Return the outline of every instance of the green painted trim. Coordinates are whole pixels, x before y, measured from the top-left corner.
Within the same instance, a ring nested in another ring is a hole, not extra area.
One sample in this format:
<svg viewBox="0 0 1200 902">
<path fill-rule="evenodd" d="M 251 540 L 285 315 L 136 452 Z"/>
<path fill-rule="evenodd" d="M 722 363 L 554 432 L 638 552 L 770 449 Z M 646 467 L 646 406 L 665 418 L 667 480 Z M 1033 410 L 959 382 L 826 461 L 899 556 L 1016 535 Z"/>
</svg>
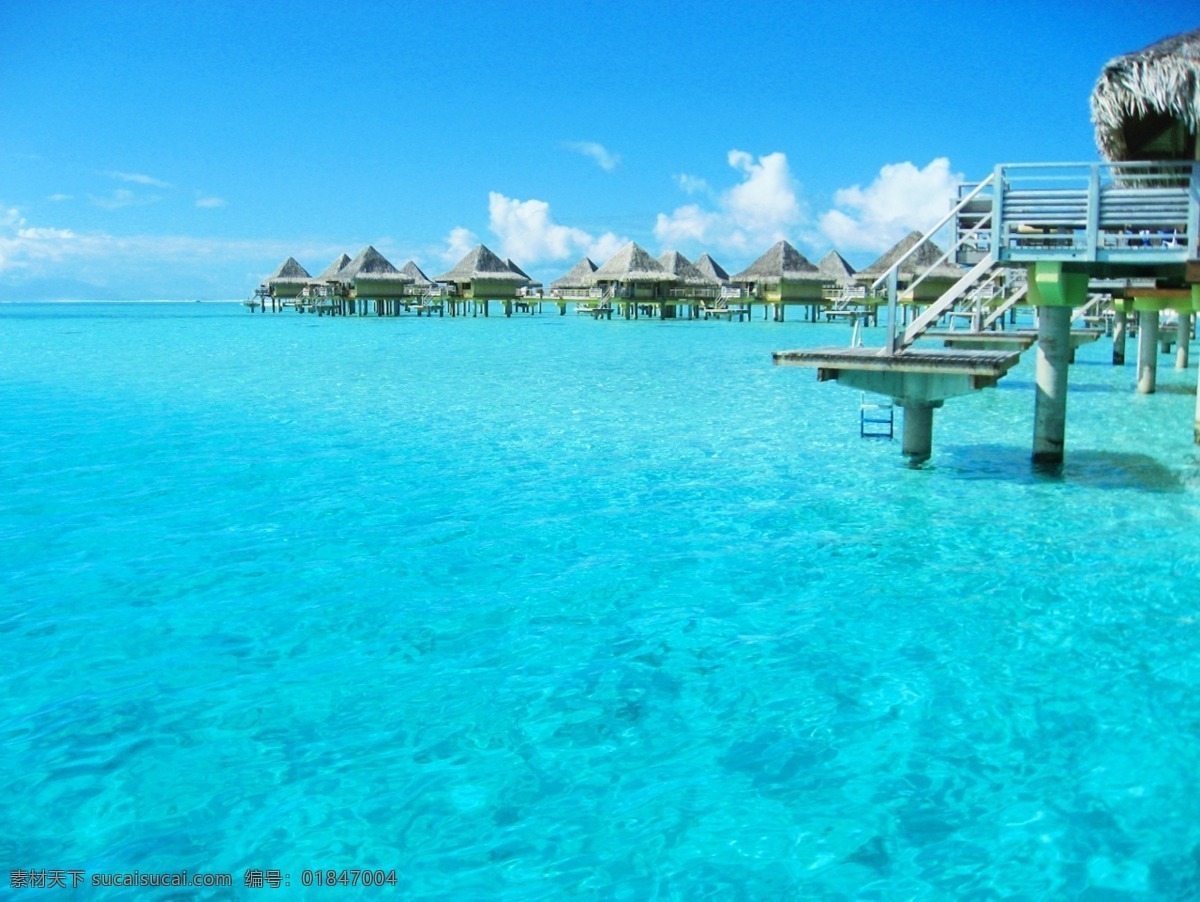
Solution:
<svg viewBox="0 0 1200 902">
<path fill-rule="evenodd" d="M 1088 277 L 1086 273 L 1070 272 L 1064 271 L 1063 262 L 1043 262 L 1039 261 L 1029 266 L 1028 289 L 1029 302 L 1032 306 L 1061 307 L 1081 307 L 1087 302 Z"/>
<path fill-rule="evenodd" d="M 1153 297 L 1150 298 L 1134 296 L 1133 301 L 1133 309 L 1138 312 L 1160 312 L 1164 310 L 1177 308 L 1179 302 L 1173 299 Z"/>
</svg>

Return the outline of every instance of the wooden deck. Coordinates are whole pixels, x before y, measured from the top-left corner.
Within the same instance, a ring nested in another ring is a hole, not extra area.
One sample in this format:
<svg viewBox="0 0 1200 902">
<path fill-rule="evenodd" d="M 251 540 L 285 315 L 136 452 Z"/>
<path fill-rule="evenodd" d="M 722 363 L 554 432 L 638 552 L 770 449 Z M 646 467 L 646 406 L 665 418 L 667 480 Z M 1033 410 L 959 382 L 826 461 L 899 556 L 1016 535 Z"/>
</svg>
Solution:
<svg viewBox="0 0 1200 902">
<path fill-rule="evenodd" d="M 774 352 L 773 358 L 776 365 L 818 368 L 821 380 L 835 378 L 840 370 L 853 370 L 864 372 L 926 373 L 980 376 L 997 379 L 1003 376 L 1019 359 L 1019 354 L 1006 351 L 911 348 L 888 356 L 881 348 L 822 347 L 810 349 Z"/>
</svg>

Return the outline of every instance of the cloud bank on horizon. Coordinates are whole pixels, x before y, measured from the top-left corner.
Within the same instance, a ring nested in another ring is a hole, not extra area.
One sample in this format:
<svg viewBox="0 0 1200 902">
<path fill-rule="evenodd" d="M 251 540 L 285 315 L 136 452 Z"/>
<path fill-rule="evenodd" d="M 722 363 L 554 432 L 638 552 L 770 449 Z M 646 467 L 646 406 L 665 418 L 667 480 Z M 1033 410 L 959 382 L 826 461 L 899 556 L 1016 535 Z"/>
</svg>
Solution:
<svg viewBox="0 0 1200 902">
<path fill-rule="evenodd" d="M 830 208 L 814 216 L 784 152 L 776 151 L 759 156 L 734 148 L 725 155 L 733 180 L 720 188 L 693 174 L 676 175 L 677 188 L 692 201 L 657 215 L 651 229 L 659 253 L 672 248 L 693 257 L 705 251 L 749 260 L 783 238 L 819 254 L 829 245 L 841 251 L 883 253 L 912 229 L 925 230 L 944 214 L 964 177 L 942 156 L 921 167 L 909 161 L 885 164 L 870 183 L 837 189 Z M 214 266 L 240 260 L 248 271 L 263 267 L 263 256 L 295 256 L 305 252 L 333 258 L 339 251 L 333 241 L 306 242 L 306 248 L 285 247 L 279 240 L 194 238 L 184 235 L 132 236 L 28 224 L 18 208 L 0 206 L 0 273 L 27 279 L 50 277 L 57 271 L 92 273 L 102 282 L 103 265 L 137 267 L 152 257 L 158 266 Z M 612 230 L 599 234 L 555 220 L 548 200 L 515 198 L 493 189 L 487 199 L 489 243 L 500 256 L 511 258 L 524 268 L 555 265 L 565 268 L 584 255 L 601 264 L 631 239 Z M 458 225 L 447 234 L 440 247 L 386 248 L 400 260 L 411 258 L 423 265 L 434 259 L 452 265 L 480 241 L 471 229 Z M 92 205 L 107 210 L 156 202 L 161 196 L 120 188 L 106 196 L 87 196 Z M 104 175 L 140 189 L 171 191 L 170 183 L 152 176 L 114 171 Z M 225 199 L 195 191 L 194 207 L 214 210 L 225 206 Z M 61 204 L 71 199 L 65 195 L 53 199 Z"/>
<path fill-rule="evenodd" d="M 844 252 L 864 251 L 882 254 L 911 231 L 928 229 L 946 213 L 965 176 L 953 171 L 947 157 L 936 158 L 921 168 L 909 161 L 884 165 L 870 184 L 839 189 L 834 196 L 834 207 L 811 218 L 799 185 L 791 173 L 786 153 L 774 152 L 758 157 L 734 148 L 727 153 L 727 163 L 741 179 L 724 190 L 715 190 L 701 177 L 684 174 L 675 177 L 684 194 L 702 196 L 702 202 L 690 203 L 657 215 L 653 231 L 660 252 L 668 249 L 733 253 L 741 257 L 762 252 L 782 239 L 817 249 L 826 244 Z M 585 254 L 601 264 L 630 240 L 609 231 L 597 238 L 582 229 L 555 222 L 547 201 L 535 199 L 519 200 L 495 191 L 489 193 L 489 230 L 497 240 L 497 253 L 529 266 L 571 261 Z M 462 226 L 449 232 L 441 256 L 446 262 L 456 262 L 478 243 L 477 235 Z"/>
</svg>

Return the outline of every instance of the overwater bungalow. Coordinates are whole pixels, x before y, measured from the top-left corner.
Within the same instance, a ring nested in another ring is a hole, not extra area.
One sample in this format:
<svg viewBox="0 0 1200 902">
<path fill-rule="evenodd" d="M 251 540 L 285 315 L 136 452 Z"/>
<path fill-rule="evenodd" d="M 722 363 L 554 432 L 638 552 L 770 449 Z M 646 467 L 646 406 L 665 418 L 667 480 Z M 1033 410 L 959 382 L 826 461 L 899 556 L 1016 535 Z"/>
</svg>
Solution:
<svg viewBox="0 0 1200 902">
<path fill-rule="evenodd" d="M 405 289 L 412 281 L 412 277 L 400 271 L 372 246 L 368 245 L 349 263 L 340 275 L 343 280 L 349 275 L 352 279 L 351 297 L 354 299 L 379 301 L 401 299 L 405 296 Z"/>
<path fill-rule="evenodd" d="M 871 286 L 900 260 L 905 258 L 897 271 L 899 301 L 903 304 L 926 304 L 936 300 L 967 271 L 949 260 L 948 255 L 934 242 L 926 239 L 922 233 L 914 230 L 867 267 L 854 274 L 854 279 L 871 293 Z"/>
<path fill-rule="evenodd" d="M 671 299 L 680 301 L 678 306 L 685 306 L 691 316 L 696 316 L 703 307 L 711 308 L 720 299 L 721 285 L 717 280 L 703 273 L 683 255 L 673 250 L 668 250 L 657 259 L 665 269 L 676 277 L 676 281 L 670 290 Z M 662 318 L 671 318 L 677 315 L 677 305 L 665 304 L 662 307 Z"/>
<path fill-rule="evenodd" d="M 665 302 L 670 305 L 670 291 L 677 281 L 677 277 L 637 244 L 630 242 L 592 274 L 592 282 L 600 288 L 602 299 L 619 304 L 626 318 L 636 318 L 640 315 L 652 315 Z"/>
<path fill-rule="evenodd" d="M 292 257 L 288 257 L 275 271 L 262 282 L 251 300 L 245 303 L 252 308 L 261 307 L 265 310 L 268 303 L 276 310 L 285 301 L 297 298 L 301 294 L 311 277 L 302 265 Z"/>
<path fill-rule="evenodd" d="M 745 291 L 749 303 L 763 304 L 765 317 L 767 306 L 773 306 L 775 321 L 783 321 L 787 304 L 803 304 L 810 308 L 810 318 L 815 318 L 815 309 L 824 302 L 824 289 L 831 280 L 786 240 L 781 240 L 744 270 L 730 277 L 730 282 Z"/>
<path fill-rule="evenodd" d="M 528 284 L 528 277 L 512 270 L 505 262 L 483 244 L 479 244 L 458 262 L 452 269 L 437 277 L 436 281 L 445 284 L 448 290 L 451 314 L 456 315 L 467 310 L 466 301 L 472 302 L 476 313 L 482 312 L 485 317 L 489 315 L 489 301 L 495 300 L 503 302 L 506 315 L 511 315 L 514 301 L 518 298 L 520 289 Z"/>
<path fill-rule="evenodd" d="M 560 315 L 565 314 L 569 300 L 580 302 L 599 298 L 599 290 L 591 278 L 597 267 L 591 259 L 585 256 L 579 261 L 564 275 L 550 283 L 551 298 L 558 306 Z M 589 303 L 577 306 L 577 313 L 594 312 L 595 305 Z"/>
<path fill-rule="evenodd" d="M 404 265 L 400 267 L 400 272 L 409 276 L 412 281 L 409 286 L 410 294 L 419 291 L 422 292 L 437 287 L 437 283 L 428 277 L 414 261 L 410 259 Z"/>
<path fill-rule="evenodd" d="M 846 287 L 856 284 L 855 275 L 856 271 L 842 255 L 835 250 L 830 250 L 817 264 L 818 270 L 831 279 L 835 287 Z"/>
<path fill-rule="evenodd" d="M 351 262 L 351 258 L 343 252 L 335 259 L 318 275 L 309 279 L 294 303 L 297 310 L 303 312 L 307 310 L 320 313 L 333 311 L 339 304 L 336 299 L 341 295 L 339 276 Z"/>
<path fill-rule="evenodd" d="M 579 261 L 564 275 L 550 283 L 551 296 L 555 298 L 589 298 L 594 288 L 594 282 L 591 277 L 597 268 L 596 264 L 589 258 L 585 256 Z"/>
<path fill-rule="evenodd" d="M 844 318 L 853 319 L 860 316 L 869 316 L 877 301 L 867 297 L 865 287 L 855 279 L 855 270 L 849 262 L 835 250 L 831 249 L 817 264 L 818 270 L 831 280 L 825 291 L 826 308 L 825 313 L 827 319 Z"/>
<path fill-rule="evenodd" d="M 730 285 L 730 277 L 727 271 L 711 257 L 708 253 L 704 253 L 694 262 L 694 266 L 703 274 L 714 280 L 724 287 Z"/>
</svg>

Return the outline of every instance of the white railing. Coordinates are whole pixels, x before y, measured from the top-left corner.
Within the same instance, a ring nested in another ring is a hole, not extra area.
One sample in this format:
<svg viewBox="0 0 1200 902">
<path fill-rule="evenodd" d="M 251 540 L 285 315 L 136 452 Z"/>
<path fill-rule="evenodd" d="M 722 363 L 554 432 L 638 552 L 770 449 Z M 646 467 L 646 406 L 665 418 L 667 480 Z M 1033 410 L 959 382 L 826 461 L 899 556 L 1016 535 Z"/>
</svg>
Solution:
<svg viewBox="0 0 1200 902">
<path fill-rule="evenodd" d="M 1155 160 L 1151 162 L 1039 164 L 1004 164 L 997 167 L 991 180 L 996 256 L 1003 262 L 1036 262 L 1041 260 L 1154 264 L 1180 262 L 1197 255 L 1200 226 L 1200 163 Z"/>
</svg>

